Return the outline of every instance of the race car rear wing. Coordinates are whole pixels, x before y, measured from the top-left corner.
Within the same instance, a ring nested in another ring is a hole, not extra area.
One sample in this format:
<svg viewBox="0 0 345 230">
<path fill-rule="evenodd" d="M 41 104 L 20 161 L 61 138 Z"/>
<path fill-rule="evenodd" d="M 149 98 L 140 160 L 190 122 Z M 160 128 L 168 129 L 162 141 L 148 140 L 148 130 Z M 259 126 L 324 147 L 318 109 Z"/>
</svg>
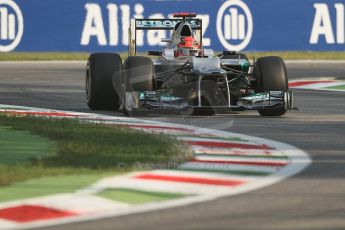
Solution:
<svg viewBox="0 0 345 230">
<path fill-rule="evenodd" d="M 175 25 L 183 20 L 179 19 L 131 19 L 135 21 L 135 30 L 170 30 L 174 29 Z M 202 23 L 201 19 L 188 19 L 186 20 L 193 30 L 201 30 L 202 28 Z"/>
<path fill-rule="evenodd" d="M 199 32 L 200 40 L 201 45 L 202 43 L 202 20 L 197 18 L 188 18 L 184 17 L 180 19 L 131 19 L 131 23 L 129 29 L 129 46 L 128 50 L 129 56 L 135 56 L 136 54 L 136 49 L 137 31 L 140 30 L 173 30 L 175 27 L 177 23 L 185 21 L 190 25 L 191 29 Z"/>
</svg>

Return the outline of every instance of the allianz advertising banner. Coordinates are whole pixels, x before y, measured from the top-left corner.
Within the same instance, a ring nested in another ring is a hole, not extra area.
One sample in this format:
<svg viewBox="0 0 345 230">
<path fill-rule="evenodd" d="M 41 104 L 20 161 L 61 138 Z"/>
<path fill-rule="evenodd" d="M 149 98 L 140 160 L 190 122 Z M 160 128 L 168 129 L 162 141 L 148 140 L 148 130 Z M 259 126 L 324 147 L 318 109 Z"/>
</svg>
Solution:
<svg viewBox="0 0 345 230">
<path fill-rule="evenodd" d="M 160 0 L 133 1 L 117 0 L 0 0 L 0 52 L 19 51 L 123 51 L 127 50 L 128 36 L 128 29 L 131 18 L 169 18 L 173 12 L 195 12 L 203 21 L 203 45 L 218 51 L 225 50 L 243 50 L 258 51 L 311 50 L 318 51 L 335 50 L 340 51 L 345 50 L 344 8 L 345 0 L 217 0 L 188 0 L 184 1 Z M 169 36 L 167 31 L 147 31 L 137 35 L 138 50 L 157 49 L 162 45 L 161 38 Z"/>
</svg>

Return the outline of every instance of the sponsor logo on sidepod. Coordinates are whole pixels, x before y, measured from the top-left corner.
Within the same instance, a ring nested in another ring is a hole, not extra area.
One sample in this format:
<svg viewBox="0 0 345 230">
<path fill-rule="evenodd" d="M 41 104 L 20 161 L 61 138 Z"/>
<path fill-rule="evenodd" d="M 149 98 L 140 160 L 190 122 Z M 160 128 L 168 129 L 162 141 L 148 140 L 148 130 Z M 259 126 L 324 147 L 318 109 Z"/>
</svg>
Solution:
<svg viewBox="0 0 345 230">
<path fill-rule="evenodd" d="M 253 22 L 252 15 L 247 5 L 243 2 L 239 0 L 228 0 L 230 1 L 225 1 L 218 11 L 217 18 L 217 33 L 220 41 L 224 48 L 228 50 L 239 51 L 244 49 L 248 45 L 251 40 L 252 35 L 253 31 Z"/>
<path fill-rule="evenodd" d="M 21 40 L 23 34 L 24 26 L 24 22 L 22 13 L 20 9 L 17 4 L 13 1 L 9 0 L 0 0 L 0 52 L 8 52 L 13 50 L 17 47 Z"/>
</svg>

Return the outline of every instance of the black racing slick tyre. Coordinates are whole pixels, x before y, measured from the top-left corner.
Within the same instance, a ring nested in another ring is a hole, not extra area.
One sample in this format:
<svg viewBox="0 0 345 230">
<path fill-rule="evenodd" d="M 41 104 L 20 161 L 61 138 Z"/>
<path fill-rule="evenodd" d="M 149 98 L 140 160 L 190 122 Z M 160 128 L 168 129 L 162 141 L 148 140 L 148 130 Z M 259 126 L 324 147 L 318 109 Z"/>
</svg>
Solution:
<svg viewBox="0 0 345 230">
<path fill-rule="evenodd" d="M 284 61 L 280 57 L 270 56 L 268 57 L 264 57 L 260 58 L 256 61 L 255 68 L 255 72 L 257 80 L 258 80 L 257 89 L 258 92 L 273 91 L 288 91 L 288 80 L 286 67 Z M 258 111 L 261 116 L 280 116 L 286 113 L 286 108 L 282 106 L 282 107 L 271 109 L 262 109 Z"/>
<path fill-rule="evenodd" d="M 112 85 L 112 77 L 114 73 L 122 71 L 122 62 L 121 58 L 118 54 L 112 53 L 94 53 L 89 56 L 86 69 L 86 98 L 88 107 L 93 110 L 114 110 L 118 108 L 120 103 L 118 94 L 115 90 Z"/>
<path fill-rule="evenodd" d="M 153 91 L 154 89 L 154 74 L 155 72 L 153 63 L 151 59 L 147 57 L 137 56 L 130 56 L 125 60 L 124 65 L 124 80 L 126 88 L 126 91 Z"/>
<path fill-rule="evenodd" d="M 122 93 L 122 109 L 125 115 L 135 115 L 132 111 L 127 111 L 126 106 L 126 92 L 139 91 L 155 91 L 155 86 L 154 75 L 155 71 L 153 63 L 151 59 L 147 57 L 137 56 L 129 56 L 124 62 L 123 86 Z"/>
</svg>

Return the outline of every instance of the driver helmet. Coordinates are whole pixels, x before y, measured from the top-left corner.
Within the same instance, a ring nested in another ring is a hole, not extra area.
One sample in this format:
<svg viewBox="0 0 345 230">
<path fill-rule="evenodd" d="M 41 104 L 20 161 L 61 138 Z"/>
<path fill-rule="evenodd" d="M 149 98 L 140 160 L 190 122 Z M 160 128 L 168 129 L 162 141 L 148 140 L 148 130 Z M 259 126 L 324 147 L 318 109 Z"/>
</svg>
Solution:
<svg viewBox="0 0 345 230">
<path fill-rule="evenodd" d="M 200 46 L 198 44 L 192 36 L 187 36 L 182 38 L 180 43 L 178 44 L 177 49 L 175 53 L 175 56 L 194 56 L 198 54 Z"/>
</svg>

